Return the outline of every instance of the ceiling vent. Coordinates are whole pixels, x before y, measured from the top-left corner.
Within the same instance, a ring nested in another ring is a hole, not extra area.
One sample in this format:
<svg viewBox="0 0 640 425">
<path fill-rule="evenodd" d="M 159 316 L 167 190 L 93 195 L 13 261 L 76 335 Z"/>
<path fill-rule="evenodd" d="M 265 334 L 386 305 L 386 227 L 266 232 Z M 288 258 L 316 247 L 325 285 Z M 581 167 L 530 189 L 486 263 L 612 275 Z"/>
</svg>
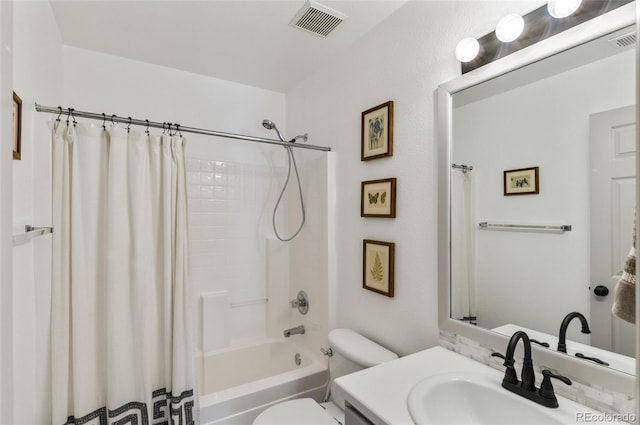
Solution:
<svg viewBox="0 0 640 425">
<path fill-rule="evenodd" d="M 630 47 L 635 45 L 637 40 L 637 36 L 635 31 L 629 33 L 618 36 L 608 40 L 609 43 L 618 48 L 625 48 Z"/>
<path fill-rule="evenodd" d="M 341 23 L 346 19 L 346 16 L 338 12 L 320 4 L 309 0 L 290 22 L 290 25 L 316 35 L 324 38 L 328 35 Z"/>
</svg>

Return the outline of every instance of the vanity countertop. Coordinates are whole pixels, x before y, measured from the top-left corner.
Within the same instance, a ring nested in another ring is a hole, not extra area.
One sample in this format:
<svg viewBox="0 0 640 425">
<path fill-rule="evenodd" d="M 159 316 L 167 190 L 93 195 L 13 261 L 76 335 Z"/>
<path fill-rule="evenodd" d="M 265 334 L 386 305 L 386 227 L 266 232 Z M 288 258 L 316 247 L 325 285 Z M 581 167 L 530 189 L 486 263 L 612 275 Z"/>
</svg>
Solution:
<svg viewBox="0 0 640 425">
<path fill-rule="evenodd" d="M 461 371 L 477 372 L 494 371 L 499 378 L 502 373 L 490 367 L 438 346 L 406 356 L 390 362 L 335 379 L 335 384 L 339 387 L 333 391 L 343 391 L 347 393 L 345 397 L 355 408 L 377 424 L 392 424 L 396 425 L 413 424 L 407 405 L 407 398 L 412 387 L 426 377 L 441 373 Z"/>
<path fill-rule="evenodd" d="M 503 372 L 439 346 L 422 351 L 348 375 L 336 379 L 333 389 L 334 395 L 338 394 L 346 400 L 370 421 L 377 425 L 389 424 L 396 425 L 413 424 L 407 405 L 407 400 L 410 392 L 415 385 L 424 379 L 434 375 L 451 372 L 486 373 L 495 374 L 498 387 L 503 377 Z M 558 395 L 559 402 L 576 411 L 599 415 L 599 412 L 577 404 Z M 606 423 L 601 421 L 591 423 Z M 619 422 L 605 422 L 610 424 Z"/>
</svg>

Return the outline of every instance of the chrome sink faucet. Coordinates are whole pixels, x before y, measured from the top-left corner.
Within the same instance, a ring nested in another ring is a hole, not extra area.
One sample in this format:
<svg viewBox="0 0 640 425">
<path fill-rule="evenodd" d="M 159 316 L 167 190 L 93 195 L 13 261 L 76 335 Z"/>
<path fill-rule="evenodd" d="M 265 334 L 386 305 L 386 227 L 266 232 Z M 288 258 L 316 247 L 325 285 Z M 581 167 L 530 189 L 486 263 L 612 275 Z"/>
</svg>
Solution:
<svg viewBox="0 0 640 425">
<path fill-rule="evenodd" d="M 298 334 L 303 334 L 305 333 L 305 329 L 303 325 L 301 325 L 294 328 L 292 328 L 284 330 L 284 337 L 290 337 L 291 335 Z"/>
<path fill-rule="evenodd" d="M 585 334 L 590 334 L 591 332 L 586 319 L 585 316 L 578 312 L 571 312 L 565 316 L 561 324 L 559 332 L 559 338 L 557 347 L 557 351 L 567 353 L 566 342 L 566 334 L 569 323 L 575 318 L 579 319 L 582 327 L 581 332 Z"/>
<path fill-rule="evenodd" d="M 558 407 L 558 402 L 551 383 L 551 378 L 558 379 L 568 385 L 572 384 L 570 380 L 563 376 L 555 374 L 549 370 L 543 370 L 543 380 L 539 390 L 535 385 L 535 377 L 531 353 L 531 343 L 527 334 L 523 331 L 517 331 L 511 337 L 508 344 L 506 354 L 492 352 L 492 356 L 504 359 L 503 365 L 506 366 L 505 374 L 502 383 L 502 387 L 512 392 L 544 406 L 552 408 Z M 521 375 L 521 381 L 519 381 L 514 366 L 515 361 L 514 355 L 517 344 L 521 339 L 524 345 L 524 357 Z"/>
</svg>

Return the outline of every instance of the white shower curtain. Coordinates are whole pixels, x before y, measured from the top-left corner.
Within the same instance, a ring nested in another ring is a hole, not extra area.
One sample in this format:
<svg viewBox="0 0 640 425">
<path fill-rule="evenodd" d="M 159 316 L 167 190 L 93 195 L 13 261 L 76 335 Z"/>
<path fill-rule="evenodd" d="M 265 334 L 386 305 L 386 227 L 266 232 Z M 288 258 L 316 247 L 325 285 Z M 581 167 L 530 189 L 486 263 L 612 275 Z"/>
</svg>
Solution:
<svg viewBox="0 0 640 425">
<path fill-rule="evenodd" d="M 54 123 L 52 131 L 53 157 L 53 225 L 52 340 L 52 424 L 193 424 L 198 420 L 194 378 L 188 288 L 187 214 L 183 138 L 169 135 L 154 136 L 113 126 L 105 130 L 100 126 L 68 125 L 63 122 Z"/>
<path fill-rule="evenodd" d="M 456 170 L 451 170 L 451 177 L 451 269 L 451 317 L 458 319 L 476 316 L 476 306 L 475 285 L 473 277 L 473 232 L 471 188 L 472 183 L 470 173 Z"/>
</svg>

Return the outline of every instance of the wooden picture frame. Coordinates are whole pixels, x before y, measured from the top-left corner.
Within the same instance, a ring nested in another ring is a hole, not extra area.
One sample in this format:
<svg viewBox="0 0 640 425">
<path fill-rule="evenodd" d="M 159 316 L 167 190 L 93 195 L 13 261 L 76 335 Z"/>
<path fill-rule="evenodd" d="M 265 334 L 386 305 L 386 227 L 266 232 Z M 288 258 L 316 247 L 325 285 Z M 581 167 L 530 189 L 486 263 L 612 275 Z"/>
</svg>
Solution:
<svg viewBox="0 0 640 425">
<path fill-rule="evenodd" d="M 528 167 L 530 168 L 525 168 L 509 170 L 505 170 L 503 182 L 504 196 L 539 194 L 539 167 Z"/>
<path fill-rule="evenodd" d="M 393 154 L 393 101 L 389 101 L 362 112 L 361 131 L 361 161 L 365 161 L 394 155 Z"/>
<path fill-rule="evenodd" d="M 20 97 L 13 91 L 13 133 L 13 160 L 21 160 L 21 135 L 22 113 L 22 101 Z"/>
<path fill-rule="evenodd" d="M 366 181 L 361 182 L 361 217 L 371 217 L 396 218 L 396 178 L 388 178 L 382 179 Z"/>
<path fill-rule="evenodd" d="M 394 257 L 395 249 L 395 243 L 370 240 L 363 240 L 363 288 L 389 297 L 394 297 L 394 269 L 395 261 Z"/>
</svg>

